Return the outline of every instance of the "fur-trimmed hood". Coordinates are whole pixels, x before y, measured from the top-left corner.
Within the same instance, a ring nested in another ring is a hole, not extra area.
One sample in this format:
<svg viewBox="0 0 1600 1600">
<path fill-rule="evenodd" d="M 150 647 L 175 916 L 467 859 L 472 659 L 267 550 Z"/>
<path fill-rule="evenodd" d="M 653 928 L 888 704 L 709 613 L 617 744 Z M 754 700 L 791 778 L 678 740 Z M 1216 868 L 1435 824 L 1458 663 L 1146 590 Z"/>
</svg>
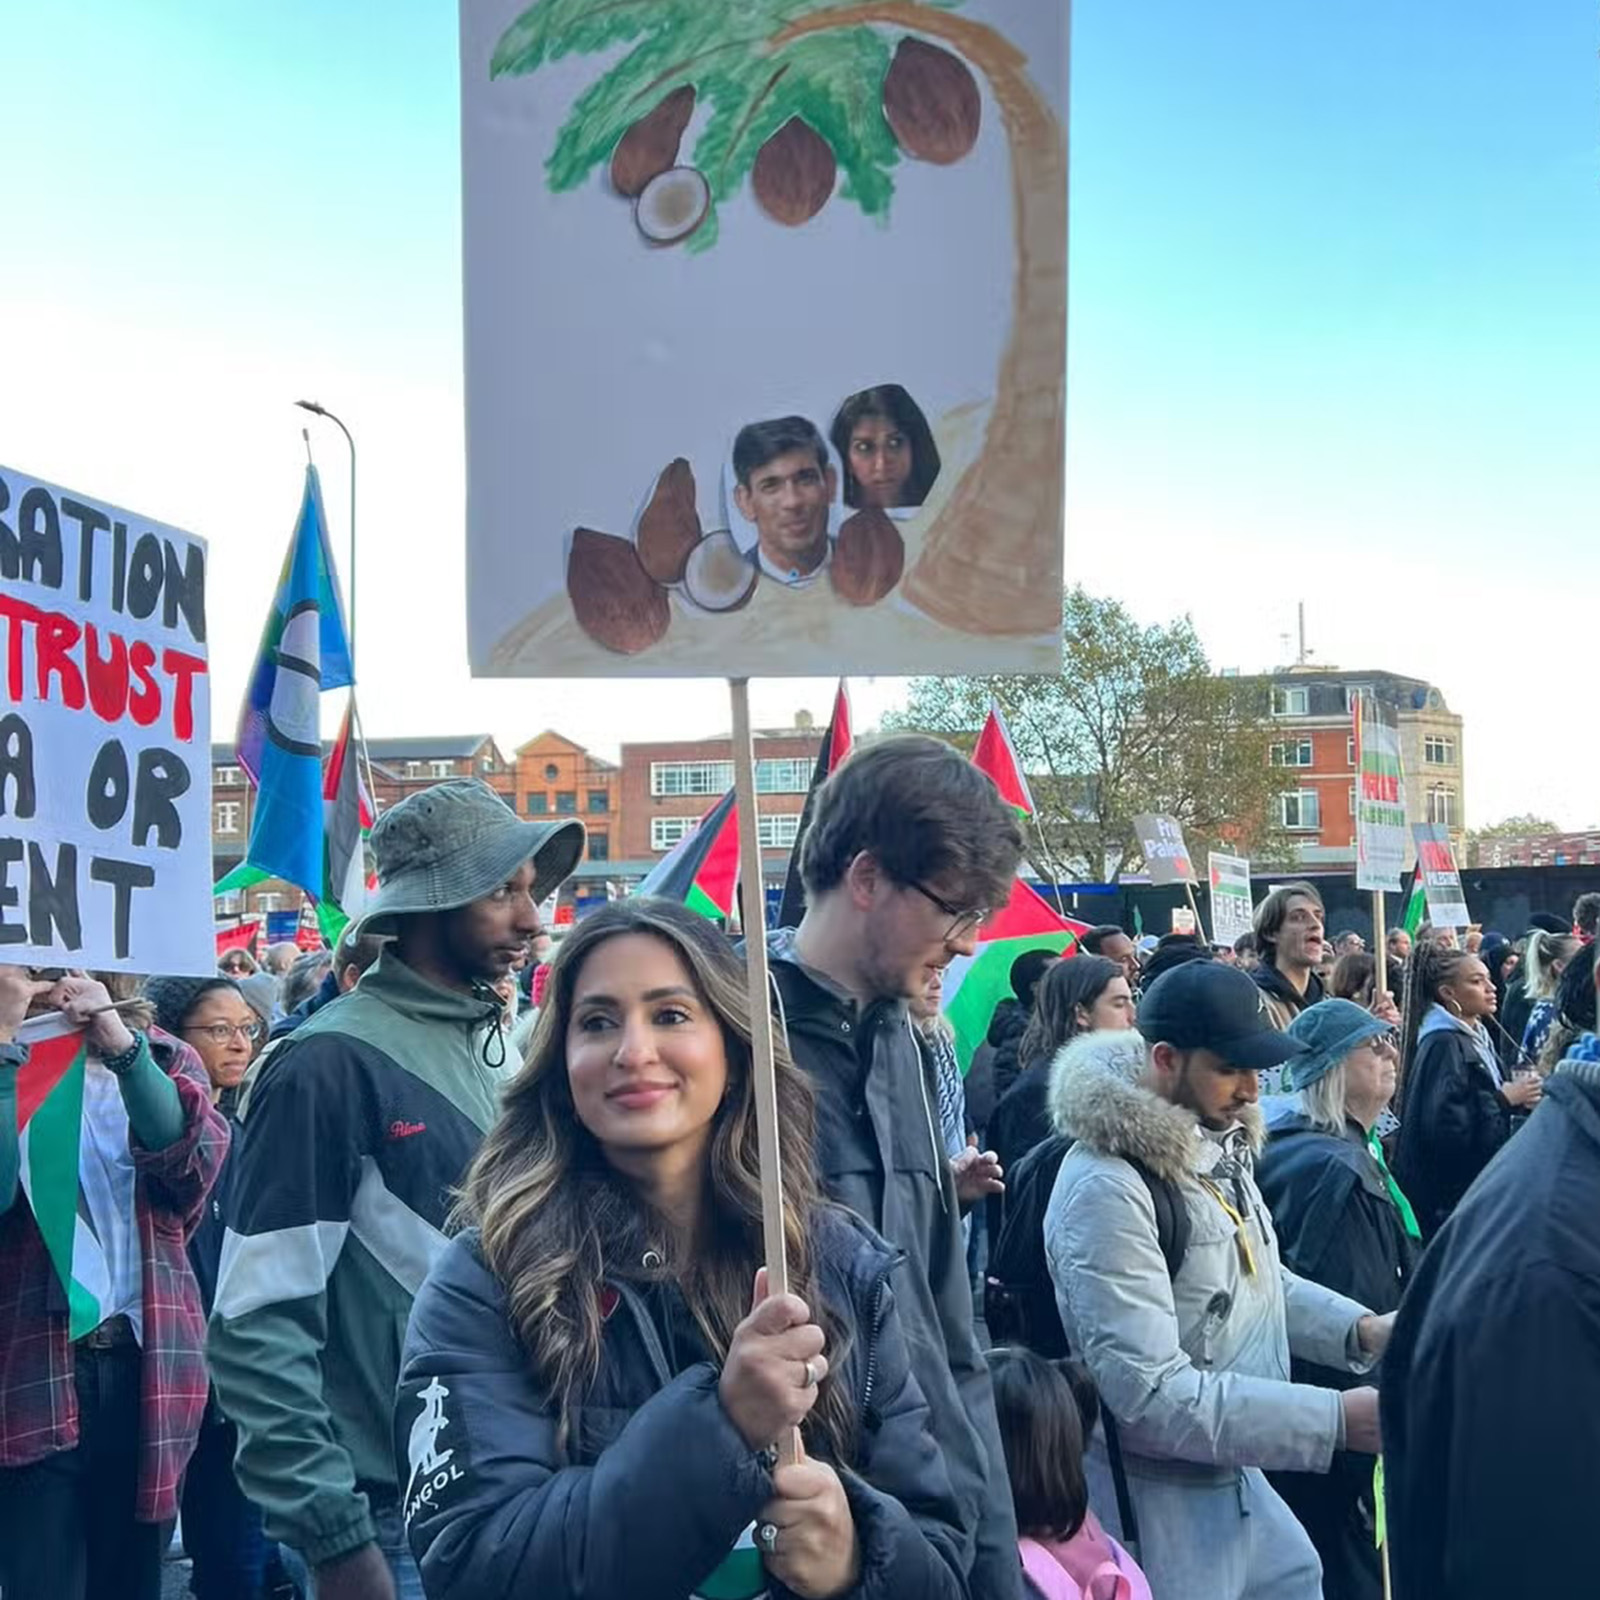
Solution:
<svg viewBox="0 0 1600 1600">
<path fill-rule="evenodd" d="M 1242 1143 L 1252 1157 L 1261 1149 L 1266 1135 L 1259 1107 L 1244 1108 L 1235 1127 L 1222 1134 L 1207 1136 L 1194 1113 L 1161 1099 L 1137 1081 L 1145 1065 L 1147 1044 L 1136 1031 L 1105 1031 L 1082 1036 L 1062 1048 L 1051 1068 L 1050 1111 L 1056 1130 L 1102 1155 L 1135 1159 L 1159 1176 L 1175 1182 L 1210 1169 L 1218 1151 Z"/>
</svg>

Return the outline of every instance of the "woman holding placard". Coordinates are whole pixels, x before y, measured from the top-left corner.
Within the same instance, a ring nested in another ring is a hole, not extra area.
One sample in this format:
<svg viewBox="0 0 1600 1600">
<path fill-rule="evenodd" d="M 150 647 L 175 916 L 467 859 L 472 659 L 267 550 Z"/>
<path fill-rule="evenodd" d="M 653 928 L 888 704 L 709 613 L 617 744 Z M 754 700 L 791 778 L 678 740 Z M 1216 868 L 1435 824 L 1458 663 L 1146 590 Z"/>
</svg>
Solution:
<svg viewBox="0 0 1600 1600">
<path fill-rule="evenodd" d="M 766 1295 L 749 1008 L 740 961 L 710 923 L 673 903 L 645 898 L 612 905 L 583 921 L 561 946 L 527 1062 L 507 1089 L 503 1114 L 467 1175 L 459 1216 L 470 1225 L 436 1263 L 413 1308 L 398 1403 L 397 1435 L 409 1535 L 430 1595 L 448 1600 L 542 1592 L 667 1597 L 758 1594 L 770 1577 L 800 1596 L 962 1596 L 970 1536 L 928 1429 L 888 1282 L 894 1254 L 858 1220 L 819 1201 L 813 1176 L 811 1087 L 779 1044 L 775 1068 L 790 1295 Z M 804 1450 L 797 1462 L 779 1466 L 776 1446 L 798 1427 Z"/>
</svg>

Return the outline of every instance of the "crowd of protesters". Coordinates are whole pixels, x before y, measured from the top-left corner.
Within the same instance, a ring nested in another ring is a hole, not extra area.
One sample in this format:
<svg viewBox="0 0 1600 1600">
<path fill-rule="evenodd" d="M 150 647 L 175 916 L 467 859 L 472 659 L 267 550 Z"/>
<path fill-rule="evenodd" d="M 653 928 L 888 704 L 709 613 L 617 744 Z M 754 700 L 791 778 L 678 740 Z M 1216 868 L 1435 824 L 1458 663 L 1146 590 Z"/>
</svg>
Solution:
<svg viewBox="0 0 1600 1600">
<path fill-rule="evenodd" d="M 1510 936 L 1395 930 L 1381 951 L 1327 932 L 1323 900 L 1309 881 L 1274 888 L 1237 945 L 1095 927 L 1071 950 L 1024 954 L 966 1079 L 940 1005 L 945 968 L 973 951 L 1022 864 L 1022 831 L 987 776 L 937 740 L 895 735 L 863 746 L 819 791 L 803 842 L 804 918 L 768 935 L 787 1291 L 769 1289 L 745 947 L 678 903 L 622 900 L 583 918 L 555 948 L 537 912 L 582 856 L 581 824 L 520 822 L 485 785 L 447 781 L 397 803 L 372 830 L 379 889 L 331 951 L 229 951 L 214 976 L 127 979 L 0 966 L 0 1596 L 5 1600 L 155 1600 L 176 1524 L 199 1600 L 507 1600 L 513 1596 L 965 1596 L 993 1600 L 1378 1600 L 1387 1556 L 1402 1600 L 1570 1591 L 1587 1545 L 1581 1502 L 1600 1456 L 1600 1083 L 1594 927 L 1600 896 Z M 77 1214 L 65 1234 L 33 1197 L 49 1176 L 38 1122 L 16 1137 L 41 1018 L 82 1045 Z M 1386 1455 L 1389 1550 L 1379 1548 L 1378 1453 Z"/>
</svg>

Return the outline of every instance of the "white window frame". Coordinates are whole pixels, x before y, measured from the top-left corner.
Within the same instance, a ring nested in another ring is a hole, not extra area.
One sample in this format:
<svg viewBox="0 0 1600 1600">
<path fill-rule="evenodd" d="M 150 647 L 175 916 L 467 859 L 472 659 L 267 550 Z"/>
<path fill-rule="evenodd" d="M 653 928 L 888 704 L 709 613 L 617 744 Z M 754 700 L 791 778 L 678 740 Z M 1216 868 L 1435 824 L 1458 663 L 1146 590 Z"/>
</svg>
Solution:
<svg viewBox="0 0 1600 1600">
<path fill-rule="evenodd" d="M 1310 737 L 1301 737 L 1293 740 L 1277 742 L 1272 747 L 1272 765 L 1281 768 L 1309 768 L 1315 765 L 1313 741 Z M 1294 759 L 1289 759 L 1292 752 Z"/>
<path fill-rule="evenodd" d="M 734 785 L 732 760 L 696 760 L 684 761 L 651 762 L 650 791 L 652 797 L 719 797 Z"/>
<path fill-rule="evenodd" d="M 1357 753 L 1355 735 L 1347 735 L 1347 765 L 1353 769 L 1357 764 Z"/>
<path fill-rule="evenodd" d="M 699 819 L 694 817 L 656 816 L 651 818 L 651 848 L 653 852 L 664 853 L 675 847 L 684 839 L 699 829 Z"/>
<path fill-rule="evenodd" d="M 1312 788 L 1281 792 L 1279 796 L 1280 819 L 1284 828 L 1289 831 L 1313 833 L 1320 832 L 1321 825 L 1320 806 L 1320 795 L 1317 789 Z M 1308 799 L 1313 817 L 1311 821 L 1305 820 Z M 1294 802 L 1293 809 L 1295 820 L 1291 821 L 1291 802 Z"/>
<path fill-rule="evenodd" d="M 237 835 L 240 831 L 240 823 L 243 806 L 242 802 L 230 800 L 214 801 L 213 813 L 214 823 L 213 832 L 222 835 Z"/>
<path fill-rule="evenodd" d="M 281 909 L 280 903 L 283 896 L 276 892 L 264 892 L 256 894 L 255 901 L 255 909 L 261 913 L 274 912 Z"/>
<path fill-rule="evenodd" d="M 1450 736 L 1429 734 L 1424 737 L 1424 764 L 1431 766 L 1454 766 L 1456 762 L 1456 741 Z"/>
<path fill-rule="evenodd" d="M 758 840 L 762 849 L 792 849 L 798 836 L 800 819 L 799 813 L 773 813 L 758 815 Z"/>
<path fill-rule="evenodd" d="M 1459 826 L 1459 793 L 1452 784 L 1432 784 L 1427 791 L 1426 802 L 1427 819 L 1430 824 L 1454 829 Z"/>
<path fill-rule="evenodd" d="M 445 780 L 455 775 L 455 761 L 443 759 L 429 759 L 430 776 L 436 779 Z"/>
<path fill-rule="evenodd" d="M 1288 687 L 1274 686 L 1272 690 L 1272 715 L 1279 718 L 1302 717 L 1308 714 L 1308 691 L 1304 686 Z"/>
<path fill-rule="evenodd" d="M 231 890 L 214 897 L 214 915 L 223 917 L 240 915 L 243 908 L 243 892 L 239 890 Z"/>
<path fill-rule="evenodd" d="M 1363 694 L 1372 696 L 1373 690 L 1371 685 L 1346 685 L 1345 690 L 1345 707 L 1347 712 L 1353 713 L 1360 698 Z"/>
<path fill-rule="evenodd" d="M 243 781 L 242 769 L 236 765 L 224 765 L 215 767 L 213 775 L 213 787 L 236 787 L 241 785 Z"/>
<path fill-rule="evenodd" d="M 756 764 L 756 788 L 758 794 L 803 794 L 808 793 L 815 764 L 813 760 L 803 757 L 759 759 Z"/>
</svg>

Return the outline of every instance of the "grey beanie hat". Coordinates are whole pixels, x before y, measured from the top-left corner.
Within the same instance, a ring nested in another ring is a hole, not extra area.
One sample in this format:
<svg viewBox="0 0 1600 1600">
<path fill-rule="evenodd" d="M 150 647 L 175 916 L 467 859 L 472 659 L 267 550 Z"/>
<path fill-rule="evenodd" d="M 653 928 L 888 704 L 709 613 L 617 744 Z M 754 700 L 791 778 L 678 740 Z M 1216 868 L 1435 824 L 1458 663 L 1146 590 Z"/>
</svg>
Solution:
<svg viewBox="0 0 1600 1600">
<path fill-rule="evenodd" d="M 461 779 L 438 783 L 406 797 L 379 818 L 370 837 L 380 887 L 347 933 L 351 940 L 372 933 L 394 933 L 396 917 L 453 910 L 483 897 L 508 880 L 525 861 L 534 862 L 533 899 L 541 902 L 569 876 L 582 856 L 586 837 L 583 824 L 575 820 L 534 823 L 520 820 L 502 797 L 482 781 Z"/>
<path fill-rule="evenodd" d="M 1288 1063 L 1288 1083 L 1293 1091 L 1303 1090 L 1333 1069 L 1352 1051 L 1367 1041 L 1394 1032 L 1393 1026 L 1353 1001 L 1335 998 L 1320 1001 L 1299 1013 L 1285 1031 L 1306 1046 L 1305 1052 Z"/>
<path fill-rule="evenodd" d="M 141 994 L 154 1011 L 156 1024 L 165 1032 L 177 1036 L 181 1031 L 185 1018 L 205 994 L 217 990 L 225 990 L 238 994 L 242 993 L 240 986 L 232 977 L 220 974 L 209 977 L 153 976 L 146 978 L 141 988 Z"/>
<path fill-rule="evenodd" d="M 256 973 L 236 980 L 236 985 L 242 995 L 264 1024 L 269 1026 L 282 1015 L 278 1000 L 279 982 L 268 973 Z"/>
</svg>

